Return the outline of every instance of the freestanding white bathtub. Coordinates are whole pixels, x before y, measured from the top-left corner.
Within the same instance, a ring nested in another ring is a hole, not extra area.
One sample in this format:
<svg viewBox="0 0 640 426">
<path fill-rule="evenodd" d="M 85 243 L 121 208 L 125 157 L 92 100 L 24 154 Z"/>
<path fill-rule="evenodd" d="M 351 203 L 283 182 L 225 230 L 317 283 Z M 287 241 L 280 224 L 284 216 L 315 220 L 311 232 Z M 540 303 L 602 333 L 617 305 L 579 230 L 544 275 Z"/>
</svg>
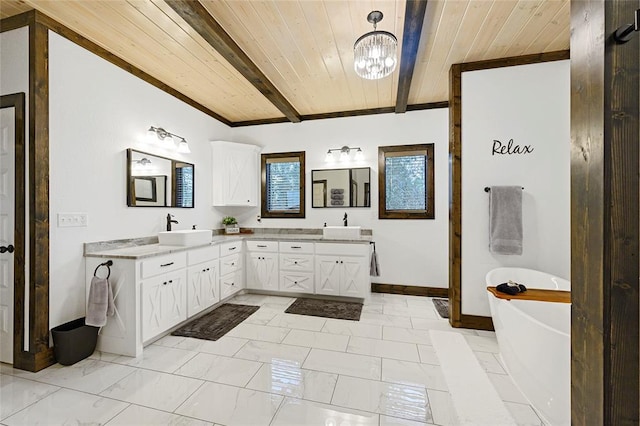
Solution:
<svg viewBox="0 0 640 426">
<path fill-rule="evenodd" d="M 500 299 L 487 292 L 494 326 L 503 363 L 516 384 L 542 417 L 545 422 L 554 426 L 570 425 L 570 338 L 571 304 L 522 300 L 510 300 Z M 521 268 L 498 268 L 486 273 L 486 286 L 496 286 L 510 280 L 523 284 L 528 288 L 566 290 L 570 290 L 570 281 L 542 272 Z"/>
</svg>

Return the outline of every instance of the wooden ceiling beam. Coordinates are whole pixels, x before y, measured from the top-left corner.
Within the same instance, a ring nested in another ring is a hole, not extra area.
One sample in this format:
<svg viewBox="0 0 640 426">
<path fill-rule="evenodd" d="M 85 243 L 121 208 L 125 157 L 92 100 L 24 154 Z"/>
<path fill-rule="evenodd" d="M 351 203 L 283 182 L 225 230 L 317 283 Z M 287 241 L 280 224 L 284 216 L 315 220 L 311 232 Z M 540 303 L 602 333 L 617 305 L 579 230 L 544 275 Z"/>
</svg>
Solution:
<svg viewBox="0 0 640 426">
<path fill-rule="evenodd" d="M 200 2 L 191 0 L 164 0 L 168 5 L 197 32 L 220 54 L 257 89 L 292 122 L 301 122 L 300 115 L 284 96 L 269 80 L 256 65 L 236 43 Z"/>
<path fill-rule="evenodd" d="M 427 0 L 407 0 L 406 2 L 402 49 L 400 64 L 400 68 L 395 110 L 396 113 L 406 113 L 409 94 L 422 31 L 426 8 Z"/>
</svg>

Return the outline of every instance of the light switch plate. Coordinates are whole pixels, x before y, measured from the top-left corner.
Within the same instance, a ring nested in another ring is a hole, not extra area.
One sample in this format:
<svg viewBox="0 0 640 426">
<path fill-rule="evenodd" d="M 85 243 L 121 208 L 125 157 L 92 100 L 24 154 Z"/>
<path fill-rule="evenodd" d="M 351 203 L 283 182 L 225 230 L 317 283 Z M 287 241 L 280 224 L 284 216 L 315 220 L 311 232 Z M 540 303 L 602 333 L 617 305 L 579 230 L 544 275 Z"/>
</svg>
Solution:
<svg viewBox="0 0 640 426">
<path fill-rule="evenodd" d="M 58 213 L 58 227 L 86 227 L 88 220 L 88 213 Z"/>
</svg>

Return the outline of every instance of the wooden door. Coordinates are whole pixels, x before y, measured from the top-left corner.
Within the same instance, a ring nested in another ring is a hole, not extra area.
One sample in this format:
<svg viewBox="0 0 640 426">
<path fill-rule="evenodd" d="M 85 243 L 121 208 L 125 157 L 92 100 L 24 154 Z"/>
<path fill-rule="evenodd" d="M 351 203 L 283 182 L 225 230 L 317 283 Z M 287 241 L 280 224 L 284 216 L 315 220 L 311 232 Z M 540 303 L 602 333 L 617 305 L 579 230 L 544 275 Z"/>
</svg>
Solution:
<svg viewBox="0 0 640 426">
<path fill-rule="evenodd" d="M 14 334 L 14 236 L 15 220 L 14 216 L 15 206 L 15 108 L 1 108 L 0 113 L 0 245 L 1 249 L 0 258 L 0 362 L 13 364 Z"/>
</svg>

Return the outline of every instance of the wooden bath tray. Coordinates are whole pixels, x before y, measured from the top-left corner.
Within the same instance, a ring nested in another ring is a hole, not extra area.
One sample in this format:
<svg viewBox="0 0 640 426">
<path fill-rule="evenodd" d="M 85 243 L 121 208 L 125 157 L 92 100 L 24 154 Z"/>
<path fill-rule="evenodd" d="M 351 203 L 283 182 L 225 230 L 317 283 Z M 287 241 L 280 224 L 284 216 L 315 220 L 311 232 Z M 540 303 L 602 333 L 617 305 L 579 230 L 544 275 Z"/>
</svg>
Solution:
<svg viewBox="0 0 640 426">
<path fill-rule="evenodd" d="M 519 293 L 515 295 L 511 295 L 497 291 L 496 287 L 491 286 L 486 289 L 497 298 L 509 300 L 526 300 L 561 303 L 571 303 L 571 291 L 536 289 L 529 289 L 523 293 Z"/>
</svg>

